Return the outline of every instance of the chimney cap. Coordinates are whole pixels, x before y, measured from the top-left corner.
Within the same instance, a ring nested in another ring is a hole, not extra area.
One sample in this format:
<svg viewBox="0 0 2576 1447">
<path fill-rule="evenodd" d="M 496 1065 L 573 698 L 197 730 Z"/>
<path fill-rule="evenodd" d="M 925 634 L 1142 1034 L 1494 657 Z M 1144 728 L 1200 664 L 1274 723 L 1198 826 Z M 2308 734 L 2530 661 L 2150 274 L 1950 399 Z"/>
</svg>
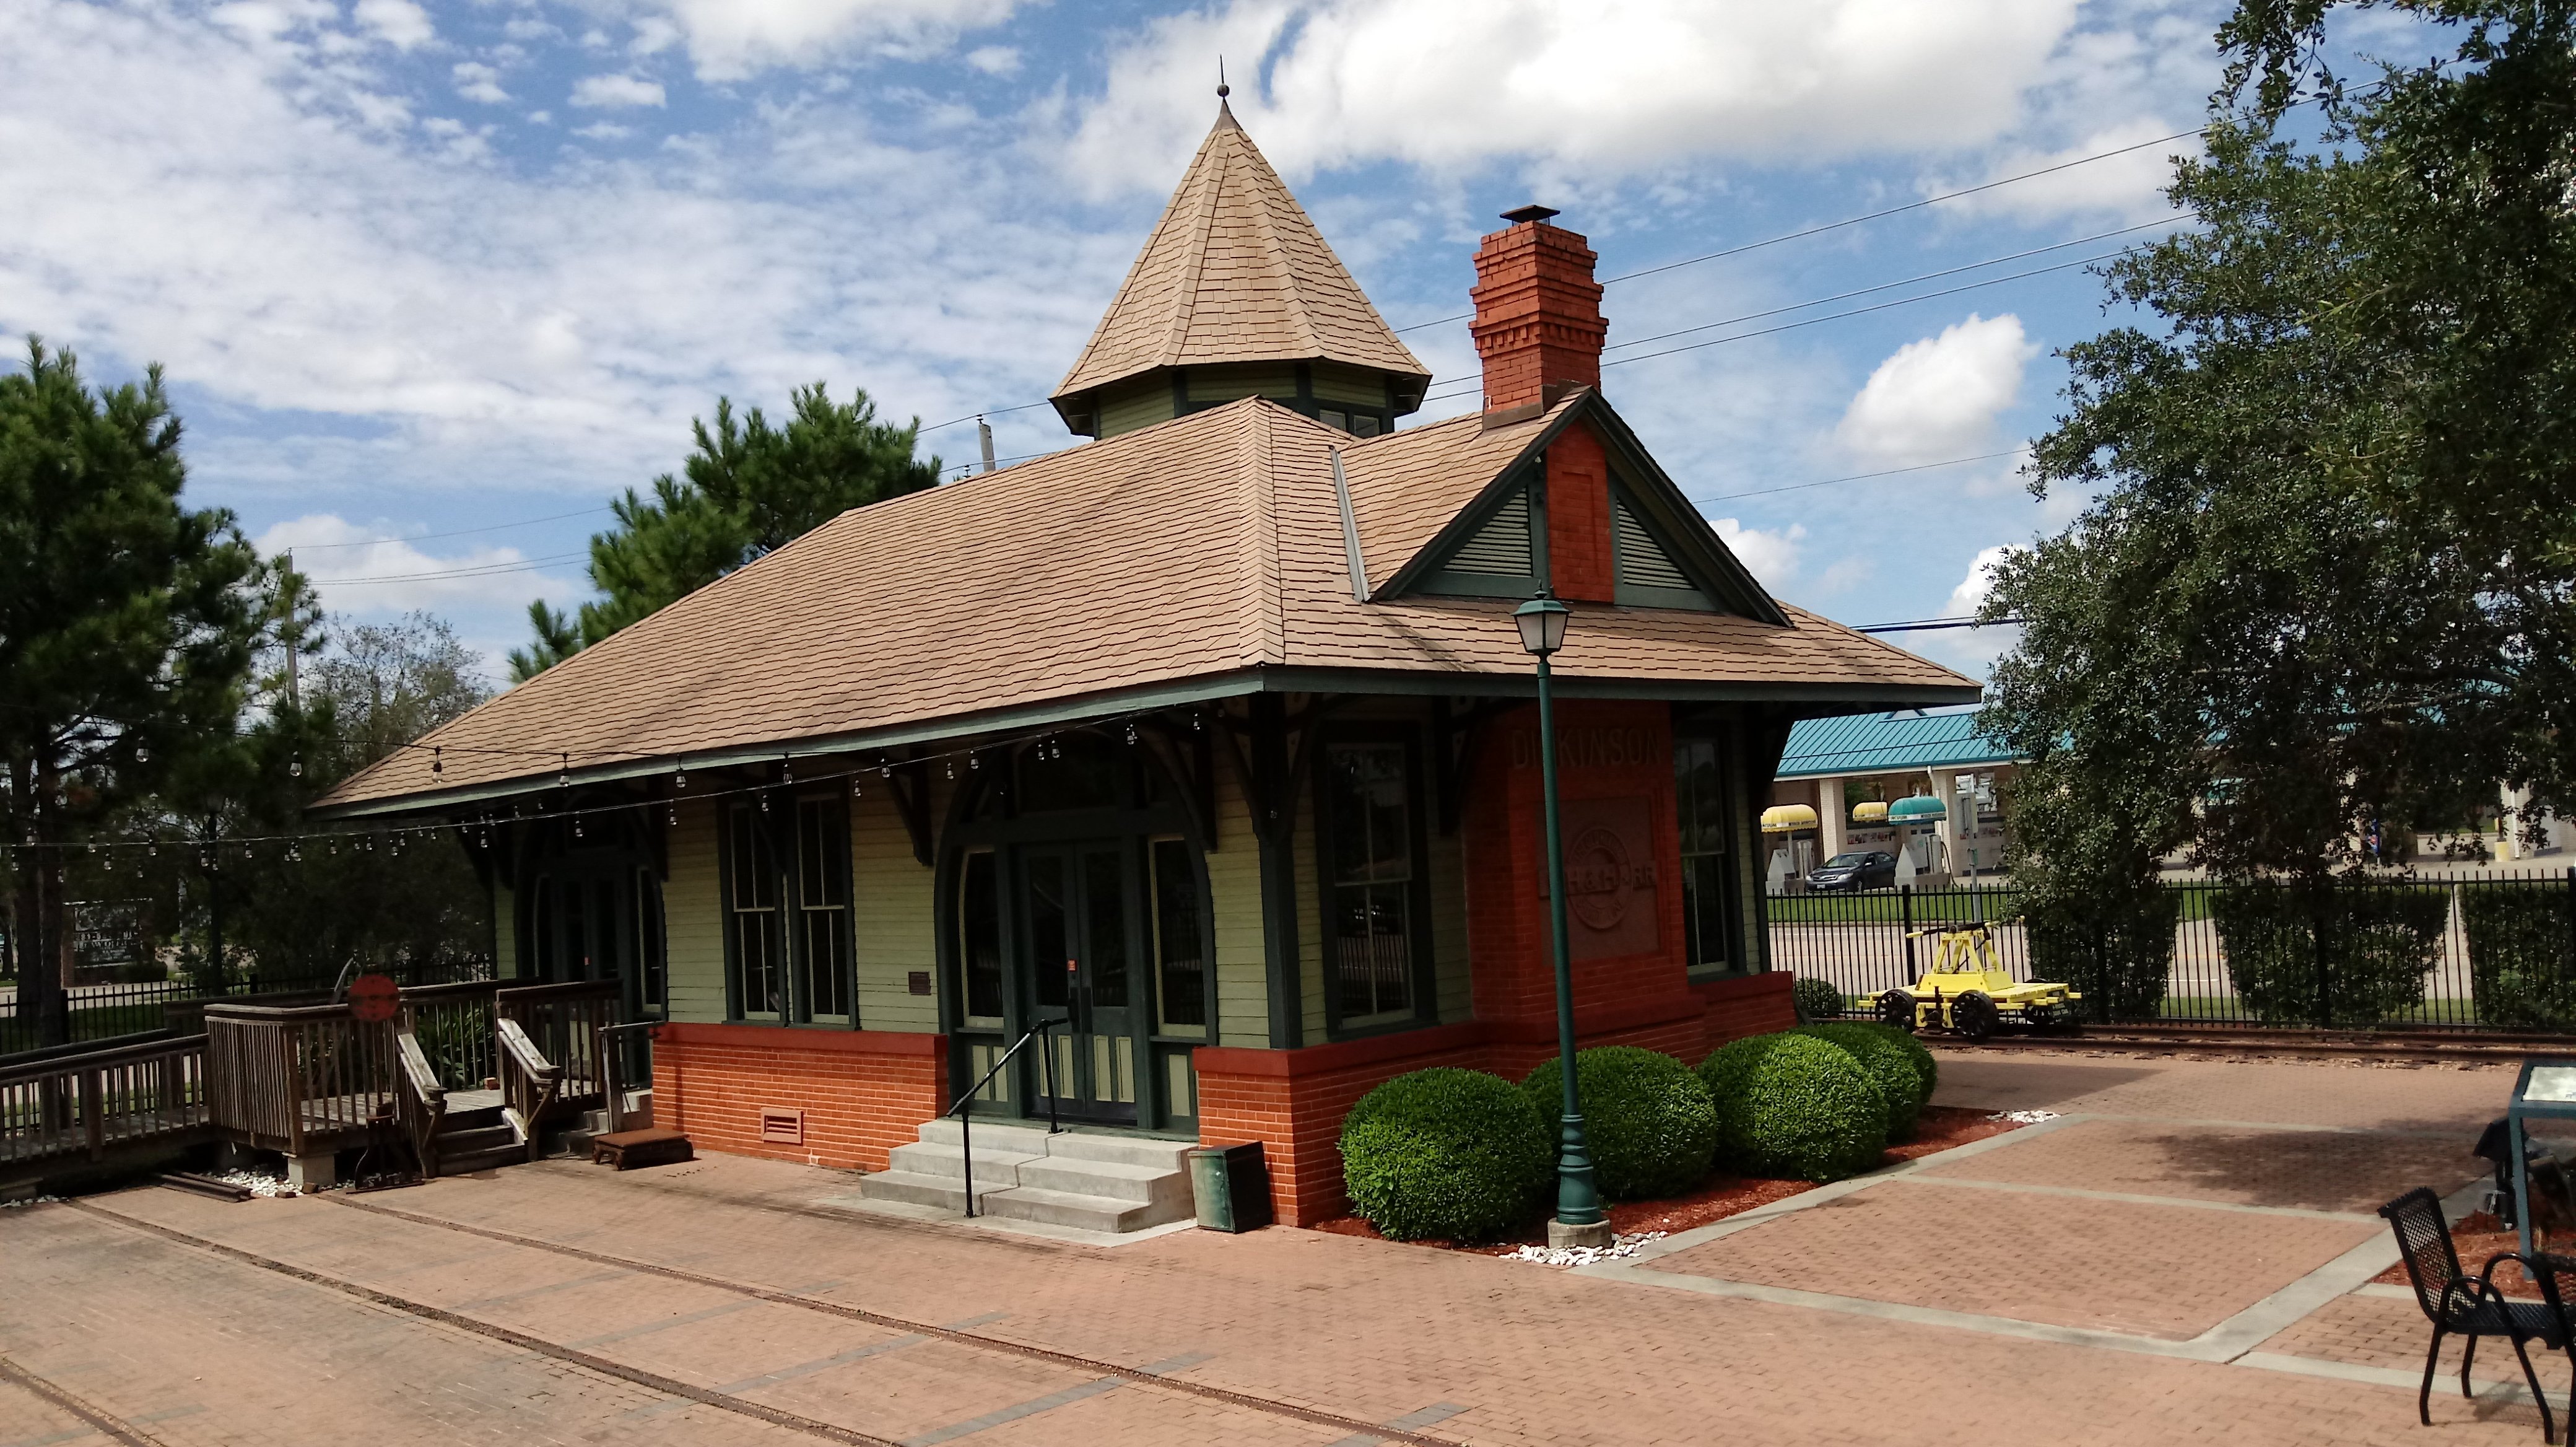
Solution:
<svg viewBox="0 0 2576 1447">
<path fill-rule="evenodd" d="M 1531 223 L 1543 221 L 1561 214 L 1557 209 L 1533 202 L 1501 213 L 1501 219 L 1516 223 Z"/>
</svg>

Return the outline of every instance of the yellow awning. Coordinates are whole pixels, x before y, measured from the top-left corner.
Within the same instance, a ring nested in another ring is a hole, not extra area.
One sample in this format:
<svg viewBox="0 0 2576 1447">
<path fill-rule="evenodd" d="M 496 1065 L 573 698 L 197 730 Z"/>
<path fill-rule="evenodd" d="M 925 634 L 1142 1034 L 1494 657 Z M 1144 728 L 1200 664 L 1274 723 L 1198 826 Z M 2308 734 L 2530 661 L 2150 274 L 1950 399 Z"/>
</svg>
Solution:
<svg viewBox="0 0 2576 1447">
<path fill-rule="evenodd" d="M 1810 806 L 1793 804 L 1769 807 L 1761 816 L 1761 830 L 1766 833 L 1785 833 L 1815 829 L 1819 823 L 1816 810 Z"/>
<path fill-rule="evenodd" d="M 1887 823 L 1888 805 L 1883 802 L 1872 801 L 1853 805 L 1850 816 L 1851 823 L 1856 826 L 1883 826 Z"/>
</svg>

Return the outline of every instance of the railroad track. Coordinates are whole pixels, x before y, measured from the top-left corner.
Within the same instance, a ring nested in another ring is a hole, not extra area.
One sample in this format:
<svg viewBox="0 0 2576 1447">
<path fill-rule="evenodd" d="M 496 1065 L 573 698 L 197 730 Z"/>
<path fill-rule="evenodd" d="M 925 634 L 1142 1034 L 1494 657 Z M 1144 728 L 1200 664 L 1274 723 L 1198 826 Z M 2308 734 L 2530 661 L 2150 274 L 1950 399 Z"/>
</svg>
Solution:
<svg viewBox="0 0 2576 1447">
<path fill-rule="evenodd" d="M 2576 1040 L 2569 1037 L 2451 1032 L 2371 1032 L 2193 1027 L 2120 1026 L 2091 1027 L 2072 1035 L 1994 1035 L 1981 1045 L 1942 1035 L 1926 1036 L 1926 1042 L 1946 1049 L 2008 1053 L 2071 1051 L 2332 1057 L 2438 1062 L 2516 1062 L 2537 1055 L 2576 1056 Z"/>
<path fill-rule="evenodd" d="M 1370 1422 L 1267 1397 L 1175 1378 L 1162 1372 L 1014 1342 L 960 1327 L 917 1321 L 793 1291 L 777 1290 L 635 1258 L 572 1247 L 517 1233 L 466 1224 L 331 1193 L 317 1198 L 339 1206 L 439 1230 L 703 1287 L 999 1355 L 1075 1369 L 1127 1384 L 1227 1405 L 1371 1439 L 1433 1447 L 1459 1447 L 1455 1439 L 1428 1435 L 1406 1427 Z M 477 1335 L 656 1391 L 854 1447 L 907 1447 L 902 1443 L 656 1373 L 533 1335 L 166 1225 L 75 1199 L 63 1204 L 103 1220 Z M 75 1409 L 92 1426 L 125 1443 L 146 1442 L 125 1424 Z M 18 1369 L 0 1373 L 0 1381 L 27 1374 L 27 1384 L 62 1405 L 74 1399 Z M 1169 1370 L 1180 1371 L 1198 1358 L 1181 1358 Z"/>
</svg>

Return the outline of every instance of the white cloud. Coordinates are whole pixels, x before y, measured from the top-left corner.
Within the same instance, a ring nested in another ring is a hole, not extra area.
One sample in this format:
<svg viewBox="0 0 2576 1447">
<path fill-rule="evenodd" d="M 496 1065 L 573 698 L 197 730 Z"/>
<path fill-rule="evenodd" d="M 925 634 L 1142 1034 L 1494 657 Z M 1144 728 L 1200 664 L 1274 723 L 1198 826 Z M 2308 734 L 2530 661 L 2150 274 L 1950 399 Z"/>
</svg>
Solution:
<svg viewBox="0 0 2576 1447">
<path fill-rule="evenodd" d="M 2026 365 L 2041 349 L 2027 339 L 2018 316 L 2009 313 L 1990 319 L 1975 314 L 1935 336 L 1908 343 L 1880 364 L 1850 403 L 1836 435 L 1853 453 L 1871 462 L 1897 467 L 1940 461 L 1992 448 L 1997 418 L 2017 399 Z"/>
<path fill-rule="evenodd" d="M 452 67 L 451 77 L 457 92 L 463 98 L 487 104 L 499 104 L 509 101 L 510 95 L 499 85 L 499 71 L 492 66 L 475 62 L 460 62 Z"/>
<path fill-rule="evenodd" d="M 575 107 L 600 108 L 659 107 L 665 105 L 665 90 L 659 82 L 626 74 L 608 74 L 584 77 L 574 85 L 570 100 Z"/>
<path fill-rule="evenodd" d="M 981 47 L 969 52 L 965 57 L 967 64 L 979 71 L 989 75 L 1004 76 L 1017 74 L 1023 65 L 1020 51 L 1013 47 L 993 45 Z"/>
<path fill-rule="evenodd" d="M 773 66 L 811 68 L 838 60 L 862 46 L 917 54 L 944 45 L 959 33 L 1001 22 L 1014 10 L 1014 0 L 645 0 L 645 7 L 661 13 L 684 35 L 699 75 L 713 81 L 736 80 Z"/>
<path fill-rule="evenodd" d="M 1952 215 L 1999 214 L 2033 222 L 2071 214 L 2126 224 L 2147 222 L 2172 214 L 2162 192 L 2171 183 L 2174 156 L 2197 156 L 2202 149 L 2197 135 L 2167 142 L 2159 139 L 2190 128 L 2151 116 L 2088 131 L 2074 143 L 2046 151 L 2016 147 L 1997 155 L 1981 172 L 1965 177 L 1927 177 L 1919 184 L 1923 195 L 1940 194 L 1987 182 L 2045 171 L 2051 172 L 1954 202 Z M 2093 253 L 2069 252 L 2068 260 Z M 2124 243 L 2104 243 L 2104 251 Z"/>
<path fill-rule="evenodd" d="M 1232 61 L 1236 111 L 1287 170 L 1392 157 L 1454 172 L 1499 157 L 1527 157 L 1572 174 L 1631 172 L 1704 155 L 1805 162 L 1877 151 L 1932 153 L 1993 141 L 2023 116 L 2022 92 L 2040 81 L 2079 10 L 2075 0 L 1820 0 L 1797 6 L 1762 0 L 1232 0 L 1222 7 L 1162 18 L 1113 58 L 1104 94 L 1083 113 L 1069 145 L 1078 162 L 1107 185 L 1162 186 L 1207 126 L 1214 55 Z"/>
<path fill-rule="evenodd" d="M 2018 643 L 2022 631 L 2016 625 L 1995 625 L 1981 628 L 1944 630 L 1896 636 L 1889 640 L 1902 646 L 1934 653 L 1955 665 L 1981 674 Z M 1993 587 L 1995 573 L 2018 549 L 2012 545 L 1993 545 L 1977 552 L 1962 579 L 1947 597 L 1939 616 L 1951 618 L 1972 616 L 1983 606 Z"/>
<path fill-rule="evenodd" d="M 435 28 L 427 12 L 413 0 L 358 0 L 353 13 L 356 22 L 384 42 L 398 49 L 408 50 L 434 40 L 436 36 Z"/>
<path fill-rule="evenodd" d="M 1714 519 L 1712 526 L 1735 556 L 1770 591 L 1778 593 L 1798 573 L 1799 555 L 1807 529 L 1796 523 L 1783 530 L 1744 528 L 1736 517 Z"/>
<path fill-rule="evenodd" d="M 633 134 L 632 128 L 609 122 L 601 121 L 573 129 L 572 134 L 586 139 L 606 141 L 623 139 Z"/>
</svg>

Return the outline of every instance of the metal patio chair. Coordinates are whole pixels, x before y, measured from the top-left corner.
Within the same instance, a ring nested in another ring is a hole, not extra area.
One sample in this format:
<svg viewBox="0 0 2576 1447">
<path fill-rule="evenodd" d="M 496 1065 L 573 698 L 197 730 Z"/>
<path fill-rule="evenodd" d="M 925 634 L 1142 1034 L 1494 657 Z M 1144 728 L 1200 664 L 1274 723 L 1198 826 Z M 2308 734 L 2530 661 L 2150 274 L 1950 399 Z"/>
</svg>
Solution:
<svg viewBox="0 0 2576 1447">
<path fill-rule="evenodd" d="M 2477 1339 L 2502 1336 L 2511 1343 L 2543 1419 L 2544 1443 L 2555 1443 L 2553 1416 L 2524 1344 L 2531 1341 L 2568 1353 L 2576 1366 L 2567 1316 L 2550 1269 L 2536 1270 L 2546 1299 L 2539 1302 L 2511 1302 L 2494 1286 L 2492 1276 L 2499 1263 L 2519 1259 L 2513 1252 L 2497 1253 L 2474 1279 L 2463 1271 L 2437 1196 L 2429 1188 L 2416 1187 L 2384 1205 L 2377 1212 L 2391 1223 L 2416 1300 L 2433 1327 L 2419 1397 L 2419 1420 L 2430 1426 L 2429 1399 L 2441 1341 L 2452 1334 L 2466 1338 L 2460 1379 L 2463 1398 L 2471 1397 L 2470 1375 Z M 2543 1262 L 2576 1272 L 2576 1263 L 2544 1257 Z M 2571 1398 L 2571 1418 L 2576 1420 L 2576 1398 Z"/>
</svg>

